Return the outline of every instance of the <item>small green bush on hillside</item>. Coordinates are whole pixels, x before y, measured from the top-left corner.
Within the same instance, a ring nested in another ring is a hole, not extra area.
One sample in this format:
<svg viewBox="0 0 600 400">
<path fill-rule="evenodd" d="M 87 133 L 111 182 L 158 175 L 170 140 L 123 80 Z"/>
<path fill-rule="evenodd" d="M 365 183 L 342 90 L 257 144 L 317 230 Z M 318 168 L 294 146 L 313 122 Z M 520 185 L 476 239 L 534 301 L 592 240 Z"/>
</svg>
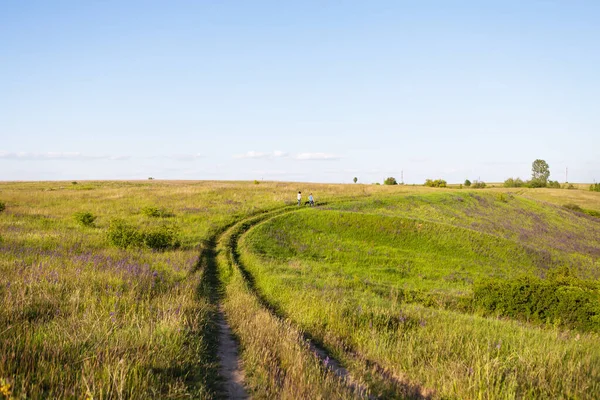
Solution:
<svg viewBox="0 0 600 400">
<path fill-rule="evenodd" d="M 4 211 L 6 207 L 5 203 L 1 201 L 0 202 L 0 212 Z"/>
<path fill-rule="evenodd" d="M 466 187 L 470 187 L 472 182 L 468 179 L 466 179 L 464 183 L 465 188 Z"/>
<path fill-rule="evenodd" d="M 563 208 L 569 209 L 570 210 L 579 212 L 583 212 L 583 209 L 578 205 L 573 203 L 570 203 L 563 205 Z"/>
<path fill-rule="evenodd" d="M 445 187 L 447 186 L 447 182 L 445 180 L 441 179 L 431 180 L 433 179 L 426 179 L 425 183 L 424 185 L 428 187 Z"/>
<path fill-rule="evenodd" d="M 589 190 L 592 191 L 600 192 L 600 183 L 595 183 L 591 185 L 590 186 Z"/>
<path fill-rule="evenodd" d="M 163 208 L 149 206 L 141 209 L 141 213 L 149 217 L 159 218 L 162 217 L 171 217 L 175 215 L 171 212 Z"/>
<path fill-rule="evenodd" d="M 600 212 L 594 210 L 584 209 L 579 206 L 579 205 L 573 203 L 569 203 L 562 206 L 565 208 L 569 210 L 586 214 L 595 217 L 600 217 Z"/>
<path fill-rule="evenodd" d="M 395 178 L 393 177 L 389 177 L 384 180 L 384 185 L 397 185 L 397 182 Z"/>
<path fill-rule="evenodd" d="M 95 225 L 94 224 L 94 223 L 97 217 L 92 214 L 93 213 L 87 212 L 78 212 L 74 214 L 74 219 L 79 223 L 84 226 L 90 227 Z"/>
<path fill-rule="evenodd" d="M 143 244 L 152 249 L 157 250 L 164 250 L 174 248 L 178 248 L 180 244 L 177 231 L 173 226 L 162 225 L 158 227 L 150 228 L 141 234 Z"/>
<path fill-rule="evenodd" d="M 571 277 L 559 274 L 548 279 L 542 279 L 534 277 L 525 277 L 509 280 L 488 279 L 475 284 L 473 288 L 473 300 L 474 308 L 485 312 L 522 320 L 543 323 L 549 323 L 585 331 L 600 331 L 600 288 L 597 282 L 586 281 Z"/>
<path fill-rule="evenodd" d="M 582 211 L 588 215 L 595 217 L 599 217 L 600 219 L 600 212 L 593 210 L 584 209 L 584 211 Z"/>
<path fill-rule="evenodd" d="M 107 234 L 108 239 L 111 244 L 121 248 L 125 248 L 139 246 L 142 242 L 142 237 L 136 228 L 121 219 L 114 219 L 110 222 Z"/>
</svg>

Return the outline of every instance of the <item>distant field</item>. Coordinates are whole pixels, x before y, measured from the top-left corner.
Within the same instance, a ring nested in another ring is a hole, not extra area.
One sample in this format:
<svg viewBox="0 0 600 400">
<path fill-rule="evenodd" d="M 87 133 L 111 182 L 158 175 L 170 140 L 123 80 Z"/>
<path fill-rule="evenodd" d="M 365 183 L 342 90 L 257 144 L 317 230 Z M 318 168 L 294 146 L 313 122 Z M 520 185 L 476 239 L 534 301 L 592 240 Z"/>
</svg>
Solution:
<svg viewBox="0 0 600 400">
<path fill-rule="evenodd" d="M 0 387 L 0 397 L 57 398 L 213 398 L 223 395 L 218 371 L 216 314 L 220 303 L 240 345 L 247 391 L 258 398 L 351 398 L 364 396 L 454 398 L 597 398 L 600 394 L 600 311 L 592 302 L 600 292 L 600 219 L 562 206 L 573 203 L 585 210 L 600 211 L 600 194 L 586 190 L 485 188 L 479 190 L 426 188 L 421 186 L 335 185 L 290 183 L 144 181 L 140 182 L 0 182 L 0 201 L 7 207 L 0 214 Z M 507 283 L 547 292 L 556 285 L 562 318 L 532 306 L 525 312 L 501 302 L 491 304 L 485 293 Z M 304 343 L 308 337 L 349 370 L 361 390 L 338 378 Z M 296 191 L 315 194 L 316 208 L 294 206 Z M 86 211 L 96 218 L 87 226 L 80 219 Z M 583 317 L 569 305 L 590 306 Z"/>
</svg>

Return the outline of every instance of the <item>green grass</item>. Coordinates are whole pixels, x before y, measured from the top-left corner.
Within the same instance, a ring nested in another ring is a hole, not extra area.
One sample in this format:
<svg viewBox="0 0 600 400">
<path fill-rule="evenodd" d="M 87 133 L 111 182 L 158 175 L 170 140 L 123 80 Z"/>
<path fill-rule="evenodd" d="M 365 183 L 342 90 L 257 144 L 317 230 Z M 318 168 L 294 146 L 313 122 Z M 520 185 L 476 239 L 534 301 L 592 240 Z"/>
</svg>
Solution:
<svg viewBox="0 0 600 400">
<path fill-rule="evenodd" d="M 355 353 L 386 368 L 410 383 L 435 392 L 435 397 L 490 398 L 571 397 L 592 398 L 600 392 L 600 356 L 598 335 L 563 328 L 557 319 L 546 326 L 505 319 L 485 318 L 469 305 L 473 283 L 490 277 L 499 281 L 520 276 L 543 276 L 567 265 L 597 283 L 599 222 L 567 212 L 559 208 L 516 197 L 498 198 L 496 193 L 443 193 L 403 196 L 390 196 L 329 206 L 340 210 L 309 210 L 272 219 L 251 230 L 241 241 L 242 262 L 254 277 L 258 289 L 280 313 L 295 322 L 351 366 L 356 364 Z M 373 376 L 359 367 L 354 370 L 367 382 Z M 385 394 L 387 387 L 379 385 L 375 388 Z"/>
<path fill-rule="evenodd" d="M 44 398 L 160 398 L 213 397 L 217 389 L 214 328 L 215 305 L 211 301 L 203 267 L 198 260 L 207 240 L 224 227 L 248 215 L 294 203 L 298 185 L 266 182 L 256 185 L 250 182 L 172 182 L 155 180 L 150 182 L 43 182 L 22 182 L 0 183 L 0 201 L 6 206 L 0 214 L 0 368 L 0 378 L 10 384 L 13 397 Z M 141 232 L 159 232 L 165 222 L 176 228 L 181 246 L 157 252 L 144 245 L 120 249 L 109 242 L 107 233 L 112 219 L 120 219 Z M 339 197 L 363 195 L 353 188 L 333 185 L 312 185 L 318 200 Z M 73 216 L 88 213 L 97 218 L 86 226 Z M 144 210 L 159 210 L 159 218 Z"/>
<path fill-rule="evenodd" d="M 561 207 L 573 203 L 587 210 L 600 210 L 600 193 L 578 190 L 524 190 L 518 193 L 494 188 L 474 191 L 406 186 L 329 185 L 264 182 L 175 182 L 154 180 L 137 182 L 0 182 L 0 307 L 0 388 L 15 398 L 213 398 L 218 396 L 215 320 L 218 298 L 241 345 L 248 390 L 257 398 L 350 398 L 358 396 L 321 364 L 304 340 L 304 331 L 346 363 L 359 383 L 368 386 L 372 394 L 389 397 L 415 392 L 436 397 L 563 397 L 588 398 L 600 393 L 598 335 L 565 329 L 555 320 L 546 325 L 487 316 L 469 306 L 474 283 L 483 278 L 510 279 L 522 274 L 545 278 L 551 269 L 568 266 L 582 279 L 596 281 L 600 277 L 598 240 L 600 232 L 598 219 Z M 112 220 L 120 219 L 144 236 L 167 228 L 176 234 L 177 245 L 152 247 L 144 242 L 123 249 L 110 243 L 108 232 Z M 259 297 L 236 265 L 234 240 L 249 224 L 232 227 L 222 238 L 212 265 L 207 254 L 213 252 L 211 240 L 238 221 L 256 215 L 257 221 L 284 207 L 292 212 L 258 225 L 242 239 L 240 260 L 253 277 Z M 294 207 L 296 191 L 313 192 L 320 207 L 313 209 Z M 393 375 L 403 388 L 381 375 L 382 369 Z M 269 300 L 275 313 L 265 308 L 261 298 Z"/>
</svg>

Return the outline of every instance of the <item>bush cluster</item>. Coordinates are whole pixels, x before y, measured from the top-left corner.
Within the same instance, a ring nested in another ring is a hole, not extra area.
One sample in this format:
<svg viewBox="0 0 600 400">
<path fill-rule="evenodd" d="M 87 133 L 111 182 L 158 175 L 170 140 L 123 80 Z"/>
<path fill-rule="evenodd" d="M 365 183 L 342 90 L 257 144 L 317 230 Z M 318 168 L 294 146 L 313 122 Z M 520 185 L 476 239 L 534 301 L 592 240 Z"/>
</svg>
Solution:
<svg viewBox="0 0 600 400">
<path fill-rule="evenodd" d="M 178 248 L 180 244 L 176 227 L 165 225 L 161 225 L 161 226 L 150 228 L 142 233 L 142 242 L 146 247 L 157 250 L 166 250 L 172 248 Z"/>
<path fill-rule="evenodd" d="M 471 187 L 473 188 L 477 188 L 477 189 L 481 188 L 485 188 L 487 186 L 485 182 L 476 180 L 475 179 L 472 183 Z"/>
<path fill-rule="evenodd" d="M 533 179 L 528 181 L 524 181 L 519 178 L 514 178 L 510 177 L 504 181 L 504 187 L 511 188 L 527 187 L 532 188 L 538 188 L 545 187 L 561 189 L 561 184 L 557 181 L 547 180 Z M 572 184 L 567 188 L 573 189 L 575 188 Z"/>
<path fill-rule="evenodd" d="M 384 180 L 384 185 L 397 185 L 397 182 L 395 178 L 393 177 L 389 177 Z"/>
<path fill-rule="evenodd" d="M 511 178 L 506 179 L 504 182 L 504 187 L 511 188 L 517 188 L 526 186 L 526 183 L 522 180 L 520 178 L 516 178 L 516 179 L 511 177 Z"/>
<path fill-rule="evenodd" d="M 476 283 L 474 287 L 473 302 L 474 308 L 485 312 L 528 321 L 553 324 L 585 331 L 600 331 L 600 285 L 594 281 L 587 281 L 559 274 L 548 279 L 543 279 L 532 277 L 524 277 L 508 280 L 490 279 Z"/>
<path fill-rule="evenodd" d="M 110 222 L 107 234 L 108 239 L 111 244 L 121 248 L 138 247 L 146 247 L 156 250 L 165 250 L 179 247 L 180 243 L 178 231 L 174 226 L 162 225 L 155 227 L 151 227 L 144 229 L 139 229 L 121 219 L 115 219 Z"/>
<path fill-rule="evenodd" d="M 589 190 L 592 191 L 600 192 L 600 183 L 595 183 L 591 185 L 590 186 Z"/>
<path fill-rule="evenodd" d="M 75 220 L 79 223 L 84 226 L 90 227 L 94 226 L 94 223 L 97 217 L 92 214 L 93 213 L 87 212 L 78 212 L 73 215 Z"/>
<path fill-rule="evenodd" d="M 560 183 L 557 181 L 548 180 L 547 187 L 551 188 L 560 189 L 561 187 Z"/>
<path fill-rule="evenodd" d="M 469 179 L 466 179 L 464 182 L 464 186 L 466 187 L 470 187 L 472 183 Z"/>
<path fill-rule="evenodd" d="M 447 182 L 445 180 L 441 179 L 431 180 L 433 179 L 426 179 L 425 183 L 424 185 L 428 187 L 445 187 L 447 186 Z"/>
<path fill-rule="evenodd" d="M 4 211 L 6 207 L 5 203 L 1 201 L 0 202 L 0 212 Z"/>
</svg>

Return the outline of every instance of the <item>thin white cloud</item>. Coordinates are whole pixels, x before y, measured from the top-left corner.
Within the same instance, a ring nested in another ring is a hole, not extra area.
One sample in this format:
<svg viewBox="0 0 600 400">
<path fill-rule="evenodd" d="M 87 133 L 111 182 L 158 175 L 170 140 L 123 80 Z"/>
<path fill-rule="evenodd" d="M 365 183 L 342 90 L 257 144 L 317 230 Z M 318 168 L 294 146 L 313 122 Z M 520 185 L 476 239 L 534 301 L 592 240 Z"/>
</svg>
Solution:
<svg viewBox="0 0 600 400">
<path fill-rule="evenodd" d="M 287 157 L 289 154 L 286 152 L 281 151 L 277 150 L 273 152 L 273 156 L 279 158 Z"/>
<path fill-rule="evenodd" d="M 277 158 L 283 158 L 288 157 L 289 153 L 280 150 L 276 150 L 272 152 L 263 152 L 249 151 L 244 154 L 236 155 L 232 156 L 237 159 L 254 159 Z"/>
<path fill-rule="evenodd" d="M 87 155 L 77 152 L 45 152 L 41 153 L 27 152 L 12 152 L 0 151 L 0 159 L 19 160 L 27 161 L 38 160 L 112 160 L 125 160 L 130 158 L 130 156 L 122 155 Z"/>
<path fill-rule="evenodd" d="M 199 159 L 204 157 L 204 155 L 197 153 L 199 154 L 177 154 L 166 157 L 168 158 L 180 161 L 191 161 Z"/>
<path fill-rule="evenodd" d="M 294 158 L 298 160 L 306 161 L 309 160 L 338 160 L 342 158 L 342 157 L 337 155 L 326 153 L 321 153 L 317 152 L 319 153 L 301 153 L 297 154 Z"/>
<path fill-rule="evenodd" d="M 252 159 L 265 158 L 269 157 L 269 153 L 265 153 L 253 151 L 248 151 L 247 153 L 239 155 L 234 155 L 234 158 L 241 159 Z"/>
</svg>

